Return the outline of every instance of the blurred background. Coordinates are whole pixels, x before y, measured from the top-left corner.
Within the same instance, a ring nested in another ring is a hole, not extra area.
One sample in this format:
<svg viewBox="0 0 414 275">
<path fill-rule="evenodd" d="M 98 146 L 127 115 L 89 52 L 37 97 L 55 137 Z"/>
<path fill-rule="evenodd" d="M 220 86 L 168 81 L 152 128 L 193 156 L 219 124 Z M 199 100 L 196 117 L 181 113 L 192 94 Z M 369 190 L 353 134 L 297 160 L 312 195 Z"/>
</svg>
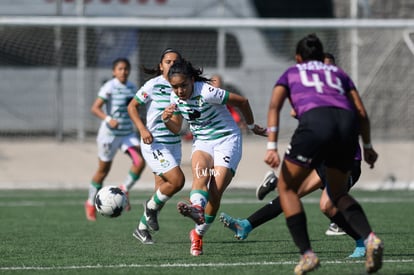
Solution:
<svg viewBox="0 0 414 275">
<path fill-rule="evenodd" d="M 206 75 L 221 74 L 227 89 L 247 96 L 253 108 L 257 123 L 265 125 L 267 108 L 273 85 L 284 69 L 293 64 L 296 41 L 308 33 L 315 32 L 322 39 L 326 51 L 334 54 L 338 65 L 348 72 L 357 84 L 371 119 L 373 140 L 380 154 L 380 161 L 375 173 L 370 171 L 367 181 L 378 182 L 393 187 L 412 188 L 414 179 L 414 98 L 412 82 L 414 78 L 414 22 L 414 0 L 313 0 L 266 1 L 262 0 L 205 0 L 201 1 L 187 0 L 1 0 L 0 8 L 0 173 L 7 174 L 6 167 L 10 169 L 10 158 L 6 157 L 10 142 L 20 142 L 20 148 L 47 139 L 47 143 L 61 146 L 75 141 L 79 146 L 94 145 L 94 140 L 100 121 L 88 111 L 102 83 L 111 77 L 111 62 L 118 57 L 128 57 L 132 64 L 131 80 L 141 86 L 147 78 L 140 69 L 142 65 L 149 67 L 157 65 L 163 48 L 172 47 L 178 50 L 195 65 L 203 68 Z M 281 143 L 287 142 L 297 122 L 289 116 L 290 107 L 286 106 L 283 113 Z M 88 148 L 88 153 L 96 159 L 96 153 Z M 17 161 L 16 165 L 31 166 Z M 38 154 L 36 159 L 42 159 L 42 153 Z M 14 182 L 6 178 L 4 182 Z M 255 138 L 248 135 L 247 140 Z"/>
</svg>

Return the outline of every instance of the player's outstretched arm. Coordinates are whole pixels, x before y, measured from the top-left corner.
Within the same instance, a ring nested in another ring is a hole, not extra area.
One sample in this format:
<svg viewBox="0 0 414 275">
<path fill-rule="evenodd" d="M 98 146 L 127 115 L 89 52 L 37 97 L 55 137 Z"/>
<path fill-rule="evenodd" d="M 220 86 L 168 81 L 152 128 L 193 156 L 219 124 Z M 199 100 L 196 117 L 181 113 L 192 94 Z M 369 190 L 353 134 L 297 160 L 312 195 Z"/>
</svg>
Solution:
<svg viewBox="0 0 414 275">
<path fill-rule="evenodd" d="M 251 107 L 247 98 L 236 94 L 234 93 L 230 93 L 229 96 L 229 100 L 228 98 L 227 104 L 238 107 L 242 114 L 244 118 L 248 128 L 254 133 L 258 135 L 264 136 L 268 136 L 267 135 L 266 129 L 254 123 L 254 118 L 253 113 Z"/>
</svg>

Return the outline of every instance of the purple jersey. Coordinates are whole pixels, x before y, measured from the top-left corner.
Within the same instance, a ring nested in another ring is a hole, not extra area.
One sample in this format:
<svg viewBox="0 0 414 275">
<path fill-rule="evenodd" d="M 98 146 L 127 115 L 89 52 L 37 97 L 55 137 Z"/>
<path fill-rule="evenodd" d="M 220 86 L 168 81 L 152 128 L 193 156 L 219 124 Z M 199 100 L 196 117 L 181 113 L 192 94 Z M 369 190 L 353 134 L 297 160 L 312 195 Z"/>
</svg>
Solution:
<svg viewBox="0 0 414 275">
<path fill-rule="evenodd" d="M 297 64 L 286 70 L 276 83 L 276 85 L 284 86 L 288 91 L 291 104 L 295 111 L 298 118 L 305 112 L 318 107 L 335 107 L 354 111 L 354 107 L 347 97 L 350 90 L 355 89 L 355 85 L 349 76 L 342 70 L 336 66 L 325 64 L 319 61 L 309 61 L 303 63 Z"/>
</svg>

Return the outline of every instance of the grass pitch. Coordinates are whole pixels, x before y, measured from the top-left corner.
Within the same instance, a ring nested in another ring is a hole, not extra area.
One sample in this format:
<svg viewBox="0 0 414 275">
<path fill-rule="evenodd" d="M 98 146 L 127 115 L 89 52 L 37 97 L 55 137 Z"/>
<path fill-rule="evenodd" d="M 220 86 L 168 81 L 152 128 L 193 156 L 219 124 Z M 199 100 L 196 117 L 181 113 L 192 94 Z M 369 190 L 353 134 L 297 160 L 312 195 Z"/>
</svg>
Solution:
<svg viewBox="0 0 414 275">
<path fill-rule="evenodd" d="M 87 194 L 85 190 L 66 191 L 32 190 L 2 190 L 0 194 L 0 274 L 205 274 L 293 274 L 293 269 L 299 259 L 298 250 L 294 245 L 288 232 L 283 215 L 254 230 L 245 241 L 238 241 L 233 238 L 233 234 L 220 223 L 217 218 L 204 239 L 204 256 L 192 257 L 189 252 L 190 246 L 188 234 L 194 225 L 190 220 L 179 215 L 174 205 L 182 198 L 188 196 L 189 191 L 182 191 L 167 203 L 159 217 L 160 231 L 153 235 L 155 245 L 143 245 L 131 236 L 142 213 L 142 204 L 151 193 L 139 191 L 131 191 L 132 211 L 123 213 L 122 217 L 111 219 L 99 216 L 97 222 L 89 222 L 85 219 L 83 205 Z M 414 274 L 414 214 L 414 191 L 385 191 L 365 192 L 356 190 L 351 193 L 361 202 L 372 226 L 385 245 L 383 268 L 377 274 Z M 348 259 L 347 256 L 354 250 L 354 241 L 346 236 L 324 236 L 330 222 L 320 213 L 318 201 L 321 192 L 316 192 L 303 200 L 306 210 L 309 230 L 313 248 L 321 260 L 321 267 L 311 274 L 365 274 L 364 259 Z M 220 210 L 236 217 L 245 218 L 272 198 L 270 194 L 263 202 L 256 200 L 254 190 L 231 190 L 226 191 Z"/>
</svg>

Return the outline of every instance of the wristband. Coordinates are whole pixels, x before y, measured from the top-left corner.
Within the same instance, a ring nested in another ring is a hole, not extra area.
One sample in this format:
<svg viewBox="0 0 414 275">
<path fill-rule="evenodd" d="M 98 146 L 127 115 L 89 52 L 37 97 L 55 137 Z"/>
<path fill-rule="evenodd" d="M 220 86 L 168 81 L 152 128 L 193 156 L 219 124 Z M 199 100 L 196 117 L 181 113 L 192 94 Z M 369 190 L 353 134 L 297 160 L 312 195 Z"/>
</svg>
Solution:
<svg viewBox="0 0 414 275">
<path fill-rule="evenodd" d="M 171 119 L 169 118 L 165 119 L 162 119 L 163 122 L 166 123 Z"/>
<path fill-rule="evenodd" d="M 253 130 L 255 128 L 255 124 L 253 123 L 251 124 L 247 124 L 247 128 L 250 130 Z"/>
<path fill-rule="evenodd" d="M 105 118 L 105 122 L 108 123 L 112 120 L 112 117 L 110 116 L 106 116 Z"/>
<path fill-rule="evenodd" d="M 278 131 L 278 127 L 276 126 L 270 126 L 272 127 L 268 127 L 267 130 L 268 133 L 273 132 L 273 133 Z"/>
<path fill-rule="evenodd" d="M 271 141 L 267 142 L 267 150 L 276 150 L 277 148 L 277 143 L 276 141 L 270 142 Z"/>
<path fill-rule="evenodd" d="M 372 149 L 373 147 L 371 143 L 364 143 L 363 146 L 364 149 Z"/>
</svg>

